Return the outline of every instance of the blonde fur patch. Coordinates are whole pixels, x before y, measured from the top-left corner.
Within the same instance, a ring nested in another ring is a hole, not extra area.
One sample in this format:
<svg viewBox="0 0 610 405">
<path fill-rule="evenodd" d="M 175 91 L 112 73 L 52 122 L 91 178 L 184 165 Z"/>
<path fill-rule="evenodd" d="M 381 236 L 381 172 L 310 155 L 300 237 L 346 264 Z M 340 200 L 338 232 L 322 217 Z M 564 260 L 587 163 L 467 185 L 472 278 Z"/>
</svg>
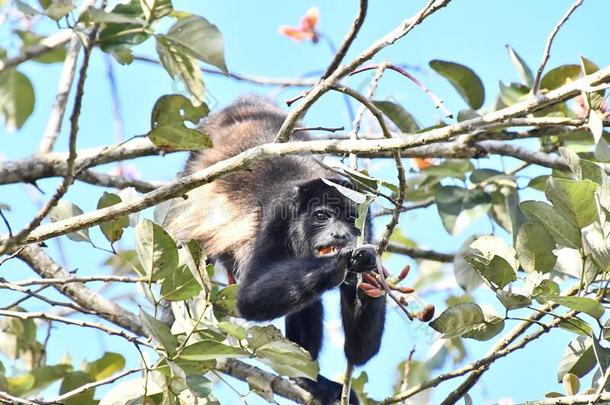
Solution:
<svg viewBox="0 0 610 405">
<path fill-rule="evenodd" d="M 194 239 L 200 241 L 204 250 L 208 255 L 215 256 L 225 253 L 232 253 L 238 262 L 243 262 L 247 257 L 249 250 L 250 243 L 255 237 L 260 214 L 254 209 L 247 212 L 242 211 L 221 192 L 219 192 L 217 183 L 210 183 L 191 191 L 187 195 L 188 199 L 177 200 L 173 207 L 174 215 L 168 226 L 168 231 L 176 238 L 180 240 L 187 240 Z"/>
</svg>

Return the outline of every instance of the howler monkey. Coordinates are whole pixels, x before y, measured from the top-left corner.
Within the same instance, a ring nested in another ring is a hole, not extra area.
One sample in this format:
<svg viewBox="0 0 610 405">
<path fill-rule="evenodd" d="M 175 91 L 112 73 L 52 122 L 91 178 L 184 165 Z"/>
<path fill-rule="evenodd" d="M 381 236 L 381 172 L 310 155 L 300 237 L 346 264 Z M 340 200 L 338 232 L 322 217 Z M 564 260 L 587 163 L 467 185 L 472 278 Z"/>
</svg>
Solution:
<svg viewBox="0 0 610 405">
<path fill-rule="evenodd" d="M 351 188 L 349 183 L 330 170 L 324 169 L 309 156 L 275 156 L 256 162 L 250 169 L 222 177 L 188 193 L 188 198 L 176 208 L 176 215 L 169 229 L 180 238 L 200 240 L 207 254 L 223 264 L 236 278 L 240 286 L 237 305 L 241 316 L 248 320 L 261 321 L 285 316 L 286 336 L 309 351 L 313 359 L 317 359 L 321 348 L 323 331 L 323 310 L 321 294 L 336 287 L 340 288 L 342 321 L 345 334 L 344 352 L 349 362 L 355 365 L 364 365 L 379 349 L 385 321 L 385 297 L 371 298 L 358 290 L 356 273 L 372 270 L 375 266 L 376 254 L 372 248 L 356 248 L 356 239 L 359 232 L 354 223 L 357 212 L 357 205 L 321 179 L 327 179 Z M 259 97 L 248 96 L 206 119 L 200 130 L 212 138 L 213 148 L 192 153 L 187 163 L 186 172 L 191 173 L 259 145 L 272 142 L 286 115 L 271 102 Z M 341 386 L 319 375 L 318 381 L 299 380 L 322 404 L 331 404 L 340 398 Z M 310 136 L 305 132 L 297 132 L 294 139 L 305 140 Z M 350 403 L 357 403 L 357 398 L 352 394 Z"/>
</svg>

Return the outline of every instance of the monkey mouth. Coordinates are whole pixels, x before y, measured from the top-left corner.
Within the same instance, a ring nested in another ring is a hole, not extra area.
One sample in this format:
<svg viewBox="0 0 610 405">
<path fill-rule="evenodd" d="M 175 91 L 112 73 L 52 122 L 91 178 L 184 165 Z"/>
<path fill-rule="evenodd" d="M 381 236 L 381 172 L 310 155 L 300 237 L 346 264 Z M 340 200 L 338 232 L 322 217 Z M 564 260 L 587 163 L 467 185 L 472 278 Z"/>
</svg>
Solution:
<svg viewBox="0 0 610 405">
<path fill-rule="evenodd" d="M 322 246 L 318 247 L 315 249 L 316 253 L 319 257 L 328 256 L 332 256 L 336 254 L 341 250 L 341 246 L 337 245 L 325 245 L 327 246 Z"/>
</svg>

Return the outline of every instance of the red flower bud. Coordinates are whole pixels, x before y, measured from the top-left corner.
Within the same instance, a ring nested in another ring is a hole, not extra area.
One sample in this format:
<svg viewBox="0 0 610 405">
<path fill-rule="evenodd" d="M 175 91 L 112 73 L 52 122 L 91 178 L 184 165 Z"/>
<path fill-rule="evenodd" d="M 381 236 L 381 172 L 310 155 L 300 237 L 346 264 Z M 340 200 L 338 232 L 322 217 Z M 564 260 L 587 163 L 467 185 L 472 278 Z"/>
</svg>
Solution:
<svg viewBox="0 0 610 405">
<path fill-rule="evenodd" d="M 425 306 L 423 310 L 418 312 L 416 318 L 422 322 L 427 322 L 431 321 L 434 315 L 435 309 L 434 305 L 429 304 Z"/>
</svg>

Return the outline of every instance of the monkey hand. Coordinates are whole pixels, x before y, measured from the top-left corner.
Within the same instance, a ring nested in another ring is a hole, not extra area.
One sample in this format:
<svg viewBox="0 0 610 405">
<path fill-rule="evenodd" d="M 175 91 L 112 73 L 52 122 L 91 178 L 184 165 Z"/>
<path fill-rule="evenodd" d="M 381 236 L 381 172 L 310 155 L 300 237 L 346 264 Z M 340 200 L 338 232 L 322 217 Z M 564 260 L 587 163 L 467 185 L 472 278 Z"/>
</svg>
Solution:
<svg viewBox="0 0 610 405">
<path fill-rule="evenodd" d="M 377 246 L 373 245 L 367 244 L 359 247 L 353 250 L 348 264 L 348 271 L 359 273 L 365 273 L 363 272 L 373 271 L 377 269 Z"/>
</svg>

